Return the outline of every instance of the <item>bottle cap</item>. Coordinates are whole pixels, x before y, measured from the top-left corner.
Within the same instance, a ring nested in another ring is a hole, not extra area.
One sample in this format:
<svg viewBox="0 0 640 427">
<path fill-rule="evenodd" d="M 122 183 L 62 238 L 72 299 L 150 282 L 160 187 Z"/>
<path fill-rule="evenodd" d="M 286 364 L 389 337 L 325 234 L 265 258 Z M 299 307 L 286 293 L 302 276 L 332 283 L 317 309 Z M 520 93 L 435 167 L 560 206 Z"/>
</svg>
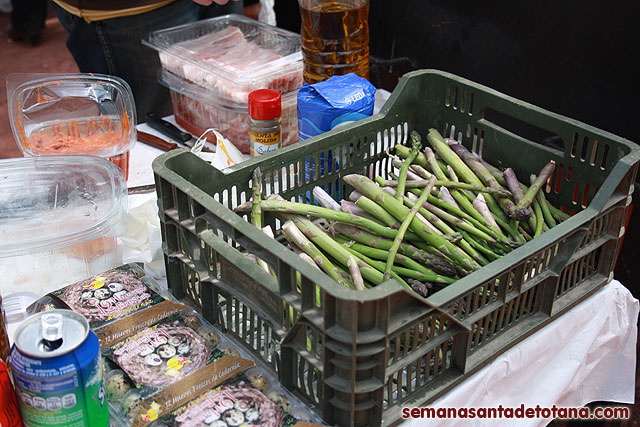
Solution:
<svg viewBox="0 0 640 427">
<path fill-rule="evenodd" d="M 278 91 L 270 89 L 258 89 L 248 94 L 248 108 L 249 116 L 258 120 L 269 120 L 277 118 L 281 115 L 281 95 Z"/>
</svg>

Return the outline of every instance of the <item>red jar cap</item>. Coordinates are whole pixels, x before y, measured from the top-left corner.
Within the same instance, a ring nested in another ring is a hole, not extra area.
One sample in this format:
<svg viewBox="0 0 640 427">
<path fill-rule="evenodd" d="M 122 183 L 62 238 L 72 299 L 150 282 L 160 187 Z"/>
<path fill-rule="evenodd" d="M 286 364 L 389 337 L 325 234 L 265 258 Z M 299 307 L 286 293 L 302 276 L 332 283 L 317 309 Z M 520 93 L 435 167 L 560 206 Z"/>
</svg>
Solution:
<svg viewBox="0 0 640 427">
<path fill-rule="evenodd" d="M 248 111 L 251 118 L 259 120 L 269 120 L 277 118 L 281 115 L 281 95 L 278 91 L 270 89 L 258 89 L 248 94 Z"/>
</svg>

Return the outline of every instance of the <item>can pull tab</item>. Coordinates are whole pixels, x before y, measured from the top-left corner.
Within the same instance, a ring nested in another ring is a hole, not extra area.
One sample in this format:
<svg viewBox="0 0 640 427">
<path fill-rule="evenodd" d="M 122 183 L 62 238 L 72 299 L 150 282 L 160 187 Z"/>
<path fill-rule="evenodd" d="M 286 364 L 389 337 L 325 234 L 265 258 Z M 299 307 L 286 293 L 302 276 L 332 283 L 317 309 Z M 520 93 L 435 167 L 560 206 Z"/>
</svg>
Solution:
<svg viewBox="0 0 640 427">
<path fill-rule="evenodd" d="M 43 351 L 53 351 L 59 348 L 63 342 L 63 315 L 56 313 L 52 313 L 50 314 L 46 314 L 41 317 L 42 340 L 41 345 Z"/>
</svg>

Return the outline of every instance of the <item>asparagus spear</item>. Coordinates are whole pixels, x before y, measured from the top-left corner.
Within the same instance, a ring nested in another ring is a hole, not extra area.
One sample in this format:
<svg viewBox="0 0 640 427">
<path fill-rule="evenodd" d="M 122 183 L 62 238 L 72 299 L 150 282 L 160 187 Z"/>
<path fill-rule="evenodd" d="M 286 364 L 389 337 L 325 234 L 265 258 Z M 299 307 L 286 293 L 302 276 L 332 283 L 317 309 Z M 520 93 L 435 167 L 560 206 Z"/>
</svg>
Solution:
<svg viewBox="0 0 640 427">
<path fill-rule="evenodd" d="M 312 189 L 312 193 L 320 205 L 327 208 L 339 211 L 341 210 L 340 204 L 333 199 L 322 187 L 316 186 Z"/>
<path fill-rule="evenodd" d="M 475 199 L 473 203 L 473 207 L 484 217 L 486 221 L 494 227 L 499 228 L 497 223 L 495 219 L 489 210 L 484 197 L 482 194 L 478 194 Z"/>
<path fill-rule="evenodd" d="M 455 144 L 450 147 L 469 167 L 484 184 L 495 189 L 504 189 L 497 180 L 471 152 L 467 148 L 460 144 Z M 516 210 L 513 201 L 505 197 L 497 199 L 500 207 L 508 216 L 517 220 L 518 221 L 525 221 L 531 216 L 531 212 Z"/>
<path fill-rule="evenodd" d="M 411 207 L 407 216 L 403 220 L 399 229 L 398 234 L 394 240 L 392 246 L 389 250 L 384 273 L 385 280 L 389 280 L 391 270 L 395 257 L 403 238 L 418 210 L 425 202 L 435 182 L 435 177 L 432 177 L 427 183 L 423 190 L 423 193 L 418 200 L 414 207 Z M 400 192 L 401 188 L 397 188 L 396 200 L 402 201 L 404 197 L 403 193 Z M 416 150 L 416 154 L 419 149 L 418 147 Z M 399 181 L 400 184 L 403 181 Z"/>
<path fill-rule="evenodd" d="M 423 278 L 427 278 L 433 282 L 445 284 L 449 284 L 455 282 L 455 278 L 435 273 L 435 272 L 424 266 L 412 259 L 400 253 L 395 253 L 395 262 L 411 270 L 416 271 L 422 274 Z M 388 256 L 389 251 L 373 248 L 358 242 L 351 241 L 345 236 L 339 235 L 335 237 L 337 242 L 342 244 L 342 245 L 352 249 L 372 260 L 382 260 L 386 261 Z M 393 267 L 394 271 L 399 265 L 394 264 Z M 382 264 L 383 272 L 387 264 Z"/>
<path fill-rule="evenodd" d="M 262 212 L 260 206 L 261 198 L 262 176 L 260 168 L 256 167 L 253 172 L 252 181 L 252 210 L 251 221 L 254 226 L 259 229 L 262 229 Z M 275 274 L 264 260 L 256 257 L 256 260 L 261 269 L 273 275 Z"/>
<path fill-rule="evenodd" d="M 545 221 L 547 225 L 551 228 L 557 225 L 546 202 L 546 199 L 544 195 L 544 190 L 541 189 L 536 195 L 536 199 L 539 204 Z M 535 182 L 536 176 L 532 174 L 530 177 L 530 182 L 533 183 Z"/>
<path fill-rule="evenodd" d="M 516 209 L 521 210 L 525 209 L 529 207 L 533 201 L 537 193 L 547 181 L 553 172 L 555 167 L 555 163 L 549 161 L 543 168 L 540 172 L 535 180 L 531 185 L 520 201 L 516 206 Z"/>
<path fill-rule="evenodd" d="M 542 211 L 540 205 L 536 199 L 534 199 L 532 203 L 534 210 L 535 215 L 536 225 L 533 238 L 540 236 L 541 235 L 543 231 L 544 219 Z"/>
<path fill-rule="evenodd" d="M 497 189 L 489 187 L 476 185 L 465 183 L 448 181 L 436 180 L 434 186 L 458 189 L 469 190 L 475 192 L 480 192 L 494 194 L 501 197 L 509 197 L 513 194 L 504 188 Z M 405 182 L 405 188 L 422 188 L 426 186 L 427 180 L 411 180 Z M 384 185 L 391 187 L 398 188 L 401 182 L 397 180 L 386 180 Z"/>
<path fill-rule="evenodd" d="M 398 188 L 396 198 L 397 200 L 401 201 L 404 195 L 405 187 L 406 180 L 409 167 L 418 154 L 420 150 L 421 146 L 421 137 L 416 131 L 412 131 L 410 135 L 412 143 L 411 151 L 401 166 L 398 181 Z"/>
<path fill-rule="evenodd" d="M 282 200 L 262 200 L 261 205 L 262 211 L 266 211 L 277 212 L 287 214 L 292 214 L 309 215 L 314 217 L 323 218 L 330 220 L 344 222 L 360 226 L 384 237 L 393 238 L 397 235 L 397 230 L 392 229 L 371 220 L 351 214 L 337 211 L 317 206 Z"/>
<path fill-rule="evenodd" d="M 358 260 L 364 263 L 382 274 L 384 270 L 384 263 L 370 258 L 352 248 L 350 242 L 343 242 L 342 247 Z M 408 287 L 410 287 L 407 282 L 403 279 L 393 270 L 390 276 L 395 279 L 400 283 Z M 336 242 L 340 244 L 339 238 Z"/>
<path fill-rule="evenodd" d="M 399 251 L 404 255 L 416 261 L 424 264 L 436 272 L 446 276 L 454 276 L 456 271 L 453 265 L 443 257 L 429 253 L 408 243 L 401 243 Z M 331 225 L 337 232 L 368 247 L 381 250 L 385 255 L 393 244 L 393 240 L 379 236 L 349 224 L 336 222 Z"/>
<path fill-rule="evenodd" d="M 299 230 L 291 220 L 287 220 L 282 226 L 282 232 L 286 239 L 292 244 L 298 247 L 301 251 L 309 256 L 317 266 L 323 270 L 327 275 L 343 286 L 349 287 L 332 262 Z"/>
<path fill-rule="evenodd" d="M 384 224 L 392 229 L 397 230 L 400 226 L 400 222 L 383 208 L 365 196 L 360 196 L 358 200 L 355 203 L 356 206 L 364 210 Z M 406 238 L 413 240 L 420 239 L 415 233 L 409 232 Z M 435 230 L 432 224 L 426 224 L 430 227 Z"/>
<path fill-rule="evenodd" d="M 343 178 L 345 182 L 353 187 L 361 193 L 375 201 L 395 217 L 400 220 L 404 219 L 410 210 L 368 178 L 364 176 L 355 174 L 350 174 Z M 460 264 L 461 267 L 468 271 L 473 271 L 481 267 L 465 253 L 442 237 L 432 232 L 417 218 L 413 218 L 409 227 L 426 242 L 441 252 L 451 260 Z"/>
<path fill-rule="evenodd" d="M 343 266 L 348 267 L 352 257 L 351 253 L 335 241 L 311 221 L 301 216 L 293 216 L 292 221 L 302 233 L 306 235 L 309 240 L 328 253 Z M 363 262 L 357 262 L 362 277 L 374 284 L 377 285 L 383 282 L 383 274 Z"/>
<path fill-rule="evenodd" d="M 504 180 L 503 173 L 499 169 L 492 165 L 488 163 L 478 155 L 474 153 L 474 154 L 496 178 L 502 185 L 506 185 L 506 182 Z M 546 202 L 547 206 L 555 220 L 561 222 L 571 217 L 554 206 L 547 200 Z M 521 185 L 526 193 L 528 187 L 521 183 Z"/>
</svg>

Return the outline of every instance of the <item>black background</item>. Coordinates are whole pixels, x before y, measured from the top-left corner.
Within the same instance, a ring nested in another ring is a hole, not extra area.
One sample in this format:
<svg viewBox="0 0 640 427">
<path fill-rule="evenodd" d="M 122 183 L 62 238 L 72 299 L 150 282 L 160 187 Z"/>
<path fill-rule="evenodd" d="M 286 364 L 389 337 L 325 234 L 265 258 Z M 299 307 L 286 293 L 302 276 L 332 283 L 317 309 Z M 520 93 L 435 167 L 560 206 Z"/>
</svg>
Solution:
<svg viewBox="0 0 640 427">
<path fill-rule="evenodd" d="M 635 142 L 640 142 L 638 135 L 640 107 L 638 100 L 638 53 L 640 37 L 640 8 L 635 1 L 610 2 L 580 1 L 527 1 L 371 0 L 369 19 L 372 66 L 371 80 L 376 86 L 392 91 L 399 76 L 414 69 L 430 68 L 448 71 L 546 109 L 581 121 Z M 633 209 L 614 276 L 631 290 L 636 298 L 640 298 L 640 281 L 634 275 L 640 262 L 638 244 L 640 237 L 640 191 L 635 191 L 634 199 L 639 208 Z M 300 31 L 300 18 L 297 0 L 276 0 L 275 9 L 279 26 L 296 32 Z"/>
</svg>

